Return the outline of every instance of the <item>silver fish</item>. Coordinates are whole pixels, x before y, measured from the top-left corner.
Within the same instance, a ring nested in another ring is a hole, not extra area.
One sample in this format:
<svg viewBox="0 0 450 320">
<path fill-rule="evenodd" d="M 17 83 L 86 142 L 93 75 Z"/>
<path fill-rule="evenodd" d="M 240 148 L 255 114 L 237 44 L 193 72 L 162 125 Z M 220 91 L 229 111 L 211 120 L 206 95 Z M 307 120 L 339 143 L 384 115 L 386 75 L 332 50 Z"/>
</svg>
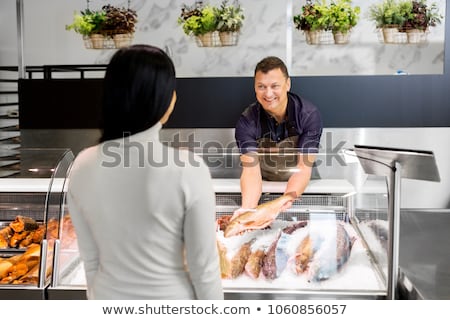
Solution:
<svg viewBox="0 0 450 320">
<path fill-rule="evenodd" d="M 321 244 L 314 253 L 311 261 L 308 267 L 307 276 L 308 274 L 308 281 L 316 282 L 328 279 L 339 271 L 348 260 L 351 253 L 351 249 L 355 239 L 350 237 L 344 227 L 339 222 L 336 226 L 336 233 L 330 232 L 325 235 L 310 235 L 315 248 L 317 248 L 317 244 Z"/>
<path fill-rule="evenodd" d="M 300 228 L 306 227 L 307 223 L 306 221 L 302 221 L 292 225 L 284 228 L 279 234 L 276 240 L 272 243 L 267 252 L 263 260 L 263 264 L 262 271 L 264 276 L 268 279 L 274 279 L 280 276 L 281 272 L 284 270 L 287 264 L 289 257 L 286 252 L 286 248 L 290 238 L 293 232 Z"/>
</svg>

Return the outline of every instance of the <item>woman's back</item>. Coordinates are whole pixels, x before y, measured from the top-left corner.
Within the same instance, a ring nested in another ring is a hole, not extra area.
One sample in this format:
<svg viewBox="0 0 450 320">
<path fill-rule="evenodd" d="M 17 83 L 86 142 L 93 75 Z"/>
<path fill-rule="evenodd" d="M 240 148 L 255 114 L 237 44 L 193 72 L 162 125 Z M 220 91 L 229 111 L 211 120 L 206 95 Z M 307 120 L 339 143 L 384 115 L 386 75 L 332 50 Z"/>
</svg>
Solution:
<svg viewBox="0 0 450 320">
<path fill-rule="evenodd" d="M 108 141 L 80 153 L 73 166 L 69 182 L 69 207 L 75 226 L 88 280 L 92 285 L 89 289 L 89 298 L 101 299 L 219 299 L 223 297 L 221 286 L 214 228 L 215 208 L 214 196 L 208 169 L 200 158 L 187 151 L 170 148 L 159 142 L 158 134 L 162 125 L 158 124 L 149 129 L 126 138 Z"/>
</svg>

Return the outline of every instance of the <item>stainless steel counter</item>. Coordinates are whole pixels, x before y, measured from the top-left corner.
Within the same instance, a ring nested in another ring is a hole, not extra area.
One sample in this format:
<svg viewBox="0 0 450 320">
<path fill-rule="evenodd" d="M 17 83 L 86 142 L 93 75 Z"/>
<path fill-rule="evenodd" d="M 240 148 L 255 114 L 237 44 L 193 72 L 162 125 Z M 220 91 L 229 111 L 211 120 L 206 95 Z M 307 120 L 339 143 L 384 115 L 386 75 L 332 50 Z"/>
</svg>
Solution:
<svg viewBox="0 0 450 320">
<path fill-rule="evenodd" d="M 401 211 L 400 226 L 400 270 L 402 274 L 400 288 L 400 298 L 437 299 L 450 299 L 450 210 L 446 209 L 427 210 L 421 209 L 419 210 L 409 209 Z"/>
</svg>

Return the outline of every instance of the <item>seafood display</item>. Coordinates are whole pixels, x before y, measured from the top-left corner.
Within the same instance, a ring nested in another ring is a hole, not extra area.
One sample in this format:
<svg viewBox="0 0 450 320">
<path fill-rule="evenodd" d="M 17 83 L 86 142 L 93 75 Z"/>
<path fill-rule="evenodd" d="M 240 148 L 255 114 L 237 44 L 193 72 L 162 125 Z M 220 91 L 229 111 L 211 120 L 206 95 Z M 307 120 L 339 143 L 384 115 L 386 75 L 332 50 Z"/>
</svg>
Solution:
<svg viewBox="0 0 450 320">
<path fill-rule="evenodd" d="M 322 281 L 329 278 L 339 271 L 348 260 L 350 256 L 351 250 L 355 238 L 350 238 L 342 224 L 336 224 L 324 232 L 310 232 L 302 241 L 296 250 L 295 263 L 295 271 L 299 274 L 307 271 L 308 281 Z"/>
<path fill-rule="evenodd" d="M 12 256 L 12 257 L 0 260 L 0 284 L 37 284 L 38 280 L 39 271 L 40 251 L 40 245 L 36 244 L 31 244 L 28 248 L 23 254 Z"/>
<path fill-rule="evenodd" d="M 235 279 L 239 277 L 244 277 L 250 280 L 270 283 L 280 278 L 292 277 L 305 279 L 309 283 L 318 283 L 329 279 L 339 273 L 349 260 L 356 237 L 348 234 L 344 222 L 335 219 L 324 221 L 284 221 L 275 219 L 261 229 L 246 229 L 245 233 L 241 230 L 235 235 L 225 234 L 230 227 L 236 228 L 236 224 L 232 225 L 234 221 L 230 216 L 225 215 L 217 218 L 217 240 L 220 256 L 222 279 Z"/>
<path fill-rule="evenodd" d="M 58 238 L 59 224 L 56 219 L 51 219 L 47 224 L 47 228 L 44 224 L 39 224 L 32 218 L 19 215 L 5 227 L 0 230 L 0 249 L 25 249 L 33 244 L 40 244 L 46 232 L 46 238 L 50 240 Z M 64 248 L 72 246 L 76 243 L 76 234 L 69 214 L 63 218 L 63 234 L 66 236 L 61 241 Z"/>
<path fill-rule="evenodd" d="M 44 236 L 45 230 L 45 226 L 38 224 L 34 219 L 27 217 L 22 216 L 18 215 L 9 225 L 5 227 L 0 230 L 0 249 L 17 248 L 26 248 L 32 244 L 39 244 L 42 240 Z"/>
<path fill-rule="evenodd" d="M 281 273 L 285 268 L 289 257 L 286 251 L 286 247 L 290 237 L 295 230 L 305 227 L 307 223 L 306 221 L 302 221 L 289 226 L 288 226 L 281 230 L 276 240 L 272 243 L 263 259 L 262 265 L 263 263 L 262 271 L 264 276 L 268 279 L 274 279 L 280 276 Z"/>
<path fill-rule="evenodd" d="M 59 237 L 58 233 L 60 225 L 56 219 L 52 219 L 45 225 L 37 223 L 34 219 L 18 215 L 14 220 L 0 230 L 0 253 L 2 253 L 2 257 L 0 257 L 0 285 L 17 285 L 15 284 L 37 285 L 39 280 L 41 248 L 41 244 L 44 237 L 48 240 L 46 263 L 46 277 L 50 276 L 52 269 L 53 245 L 53 241 Z M 74 248 L 77 244 L 75 231 L 69 214 L 62 219 L 62 227 L 64 238 L 60 239 L 62 248 Z"/>
</svg>

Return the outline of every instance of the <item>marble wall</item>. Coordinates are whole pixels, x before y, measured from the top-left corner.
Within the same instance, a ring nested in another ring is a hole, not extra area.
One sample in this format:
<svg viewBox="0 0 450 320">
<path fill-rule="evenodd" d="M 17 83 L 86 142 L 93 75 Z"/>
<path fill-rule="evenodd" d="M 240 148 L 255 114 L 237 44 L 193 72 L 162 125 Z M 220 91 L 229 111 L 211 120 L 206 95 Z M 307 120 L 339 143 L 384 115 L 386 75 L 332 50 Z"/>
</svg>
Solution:
<svg viewBox="0 0 450 320">
<path fill-rule="evenodd" d="M 336 45 L 332 44 L 306 45 L 304 33 L 294 28 L 292 16 L 298 14 L 306 0 L 240 0 L 246 17 L 237 46 L 205 48 L 198 47 L 194 39 L 185 35 L 177 22 L 182 3 L 190 4 L 195 1 L 159 0 L 131 0 L 131 7 L 138 12 L 139 20 L 134 42 L 152 44 L 166 49 L 171 55 L 175 63 L 179 77 L 227 77 L 252 76 L 256 62 L 266 55 L 276 55 L 285 60 L 292 76 L 325 75 L 380 75 L 393 74 L 399 69 L 411 74 L 442 74 L 444 67 L 444 39 L 445 21 L 440 25 L 430 29 L 427 42 L 419 45 L 395 44 L 386 45 L 380 42 L 380 37 L 373 24 L 367 17 L 368 5 L 382 0 L 354 0 L 353 4 L 361 7 L 360 21 L 353 31 L 348 45 Z M 65 30 L 65 25 L 71 23 L 74 11 L 85 10 L 86 0 L 61 1 L 57 0 L 24 0 L 24 65 L 81 64 L 107 63 L 115 50 L 101 50 L 85 49 L 80 35 Z M 17 40 L 15 0 L 2 0 L 0 4 L 0 65 L 17 65 Z M 108 3 L 125 7 L 128 1 L 118 0 L 91 0 L 90 7 L 94 9 Z M 436 0 L 443 15 L 445 15 L 446 0 Z M 219 5 L 221 0 L 208 0 L 210 4 Z"/>
</svg>

